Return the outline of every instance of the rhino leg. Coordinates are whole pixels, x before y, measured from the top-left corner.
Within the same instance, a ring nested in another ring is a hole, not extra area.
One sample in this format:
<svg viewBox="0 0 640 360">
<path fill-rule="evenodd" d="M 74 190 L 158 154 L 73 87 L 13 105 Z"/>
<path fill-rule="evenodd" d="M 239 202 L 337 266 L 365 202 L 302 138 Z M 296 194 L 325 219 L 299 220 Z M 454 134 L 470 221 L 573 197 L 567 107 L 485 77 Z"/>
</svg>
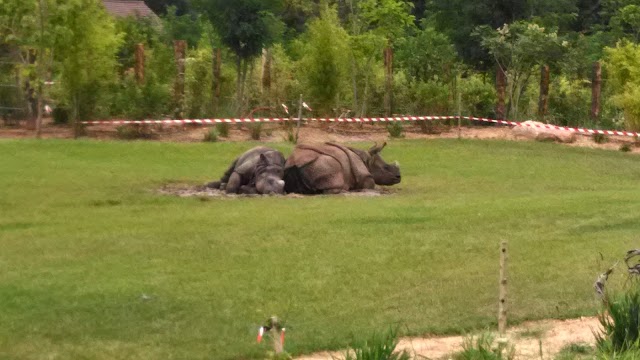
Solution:
<svg viewBox="0 0 640 360">
<path fill-rule="evenodd" d="M 227 182 L 225 190 L 227 194 L 232 193 L 236 193 L 240 190 L 241 184 L 241 175 L 236 172 L 234 172 L 229 178 L 228 182 Z"/>
<path fill-rule="evenodd" d="M 255 186 L 243 185 L 244 186 L 240 186 L 239 193 L 242 194 L 258 194 L 258 192 Z"/>
</svg>

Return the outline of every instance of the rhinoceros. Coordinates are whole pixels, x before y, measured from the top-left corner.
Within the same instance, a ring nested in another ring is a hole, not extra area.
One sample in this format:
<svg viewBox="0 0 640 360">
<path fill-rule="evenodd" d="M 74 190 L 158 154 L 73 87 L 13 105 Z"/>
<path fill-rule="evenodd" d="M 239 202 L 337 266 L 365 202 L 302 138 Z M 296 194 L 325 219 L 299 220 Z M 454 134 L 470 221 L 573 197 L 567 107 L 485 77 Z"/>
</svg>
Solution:
<svg viewBox="0 0 640 360">
<path fill-rule="evenodd" d="M 399 164 L 387 164 L 379 154 L 386 145 L 386 141 L 380 147 L 376 144 L 367 151 L 356 149 L 333 143 L 310 145 L 301 144 L 296 147 L 285 163 L 285 192 L 290 193 L 315 194 L 333 194 L 351 190 L 359 190 L 372 189 L 377 185 L 393 185 L 399 183 L 401 179 Z"/>
<path fill-rule="evenodd" d="M 283 194 L 285 182 L 283 180 L 285 159 L 281 152 L 268 147 L 258 146 L 247 151 L 234 160 L 229 168 L 219 180 L 207 184 L 208 187 L 224 190 L 228 193 L 257 194 Z"/>
</svg>

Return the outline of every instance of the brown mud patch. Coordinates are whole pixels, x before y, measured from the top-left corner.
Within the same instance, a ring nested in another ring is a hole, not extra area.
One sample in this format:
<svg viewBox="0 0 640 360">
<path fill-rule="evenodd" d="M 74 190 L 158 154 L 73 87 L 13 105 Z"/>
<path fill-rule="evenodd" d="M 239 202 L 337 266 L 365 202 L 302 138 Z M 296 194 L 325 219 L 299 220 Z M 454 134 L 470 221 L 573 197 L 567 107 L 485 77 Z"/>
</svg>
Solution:
<svg viewBox="0 0 640 360">
<path fill-rule="evenodd" d="M 197 185 L 181 183 L 167 183 L 155 191 L 159 194 L 186 198 L 187 197 L 195 197 L 203 199 L 214 198 L 221 198 L 232 199 L 258 197 L 273 197 L 296 198 L 300 198 L 312 196 L 334 196 L 357 197 L 376 197 L 394 194 L 398 191 L 389 188 L 381 187 L 371 190 L 355 191 L 345 192 L 333 195 L 307 195 L 297 194 L 273 195 L 249 194 L 228 194 L 222 190 L 209 188 L 204 185 Z"/>
</svg>

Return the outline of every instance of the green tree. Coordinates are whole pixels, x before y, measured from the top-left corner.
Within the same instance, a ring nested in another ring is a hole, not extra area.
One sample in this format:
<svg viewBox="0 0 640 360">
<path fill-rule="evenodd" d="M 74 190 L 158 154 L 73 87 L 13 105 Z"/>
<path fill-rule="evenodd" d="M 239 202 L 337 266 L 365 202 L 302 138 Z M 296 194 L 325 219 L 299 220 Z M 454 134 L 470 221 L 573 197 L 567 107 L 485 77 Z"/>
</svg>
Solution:
<svg viewBox="0 0 640 360">
<path fill-rule="evenodd" d="M 309 25 L 303 58 L 301 60 L 300 72 L 305 80 L 305 86 L 316 110 L 323 114 L 331 114 L 331 110 L 338 105 L 340 95 L 344 93 L 345 84 L 347 84 L 348 75 L 347 71 L 348 67 L 348 34 L 340 25 L 336 9 L 325 5 L 321 12 L 320 18 L 313 20 Z"/>
<path fill-rule="evenodd" d="M 262 53 L 262 49 L 271 45 L 283 33 L 283 26 L 279 19 L 273 14 L 277 12 L 279 2 L 274 0 L 199 0 L 197 3 L 205 12 L 218 33 L 222 42 L 233 51 L 236 57 L 237 82 L 236 91 L 236 107 L 238 115 L 242 115 L 244 98 L 244 91 L 249 65 L 252 60 Z"/>
<path fill-rule="evenodd" d="M 623 110 L 625 127 L 629 130 L 636 131 L 640 131 L 640 45 L 622 40 L 615 47 L 605 48 L 605 64 L 609 78 L 609 85 L 613 94 L 612 100 L 614 104 Z"/>
<path fill-rule="evenodd" d="M 556 31 L 549 31 L 533 23 L 520 21 L 509 25 L 505 24 L 503 27 L 493 30 L 485 26 L 478 28 L 477 34 L 481 37 L 481 45 L 493 56 L 495 61 L 507 76 L 508 116 L 518 119 L 519 102 L 522 95 L 526 90 L 530 79 L 537 67 L 544 64 L 553 65 L 561 60 L 566 48 L 558 37 Z"/>
</svg>

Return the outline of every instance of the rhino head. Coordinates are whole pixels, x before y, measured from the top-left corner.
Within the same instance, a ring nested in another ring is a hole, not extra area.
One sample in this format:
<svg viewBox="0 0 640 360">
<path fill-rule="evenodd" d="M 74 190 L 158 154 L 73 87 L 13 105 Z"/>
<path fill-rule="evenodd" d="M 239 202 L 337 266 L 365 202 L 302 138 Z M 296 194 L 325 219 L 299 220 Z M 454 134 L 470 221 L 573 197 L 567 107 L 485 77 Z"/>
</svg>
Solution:
<svg viewBox="0 0 640 360">
<path fill-rule="evenodd" d="M 367 166 L 374 179 L 374 182 L 378 185 L 394 185 L 400 183 L 401 179 L 399 164 L 396 160 L 393 164 L 389 164 L 384 161 L 380 155 L 381 150 L 386 146 L 386 141 L 380 147 L 376 144 L 368 150 L 369 158 L 367 162 Z"/>
<path fill-rule="evenodd" d="M 283 165 L 281 164 L 274 164 L 270 163 L 268 158 L 264 154 L 260 154 L 260 158 L 256 166 L 255 175 L 256 191 L 261 194 L 284 194 L 284 185 L 285 183 L 283 179 L 284 174 Z"/>
</svg>

